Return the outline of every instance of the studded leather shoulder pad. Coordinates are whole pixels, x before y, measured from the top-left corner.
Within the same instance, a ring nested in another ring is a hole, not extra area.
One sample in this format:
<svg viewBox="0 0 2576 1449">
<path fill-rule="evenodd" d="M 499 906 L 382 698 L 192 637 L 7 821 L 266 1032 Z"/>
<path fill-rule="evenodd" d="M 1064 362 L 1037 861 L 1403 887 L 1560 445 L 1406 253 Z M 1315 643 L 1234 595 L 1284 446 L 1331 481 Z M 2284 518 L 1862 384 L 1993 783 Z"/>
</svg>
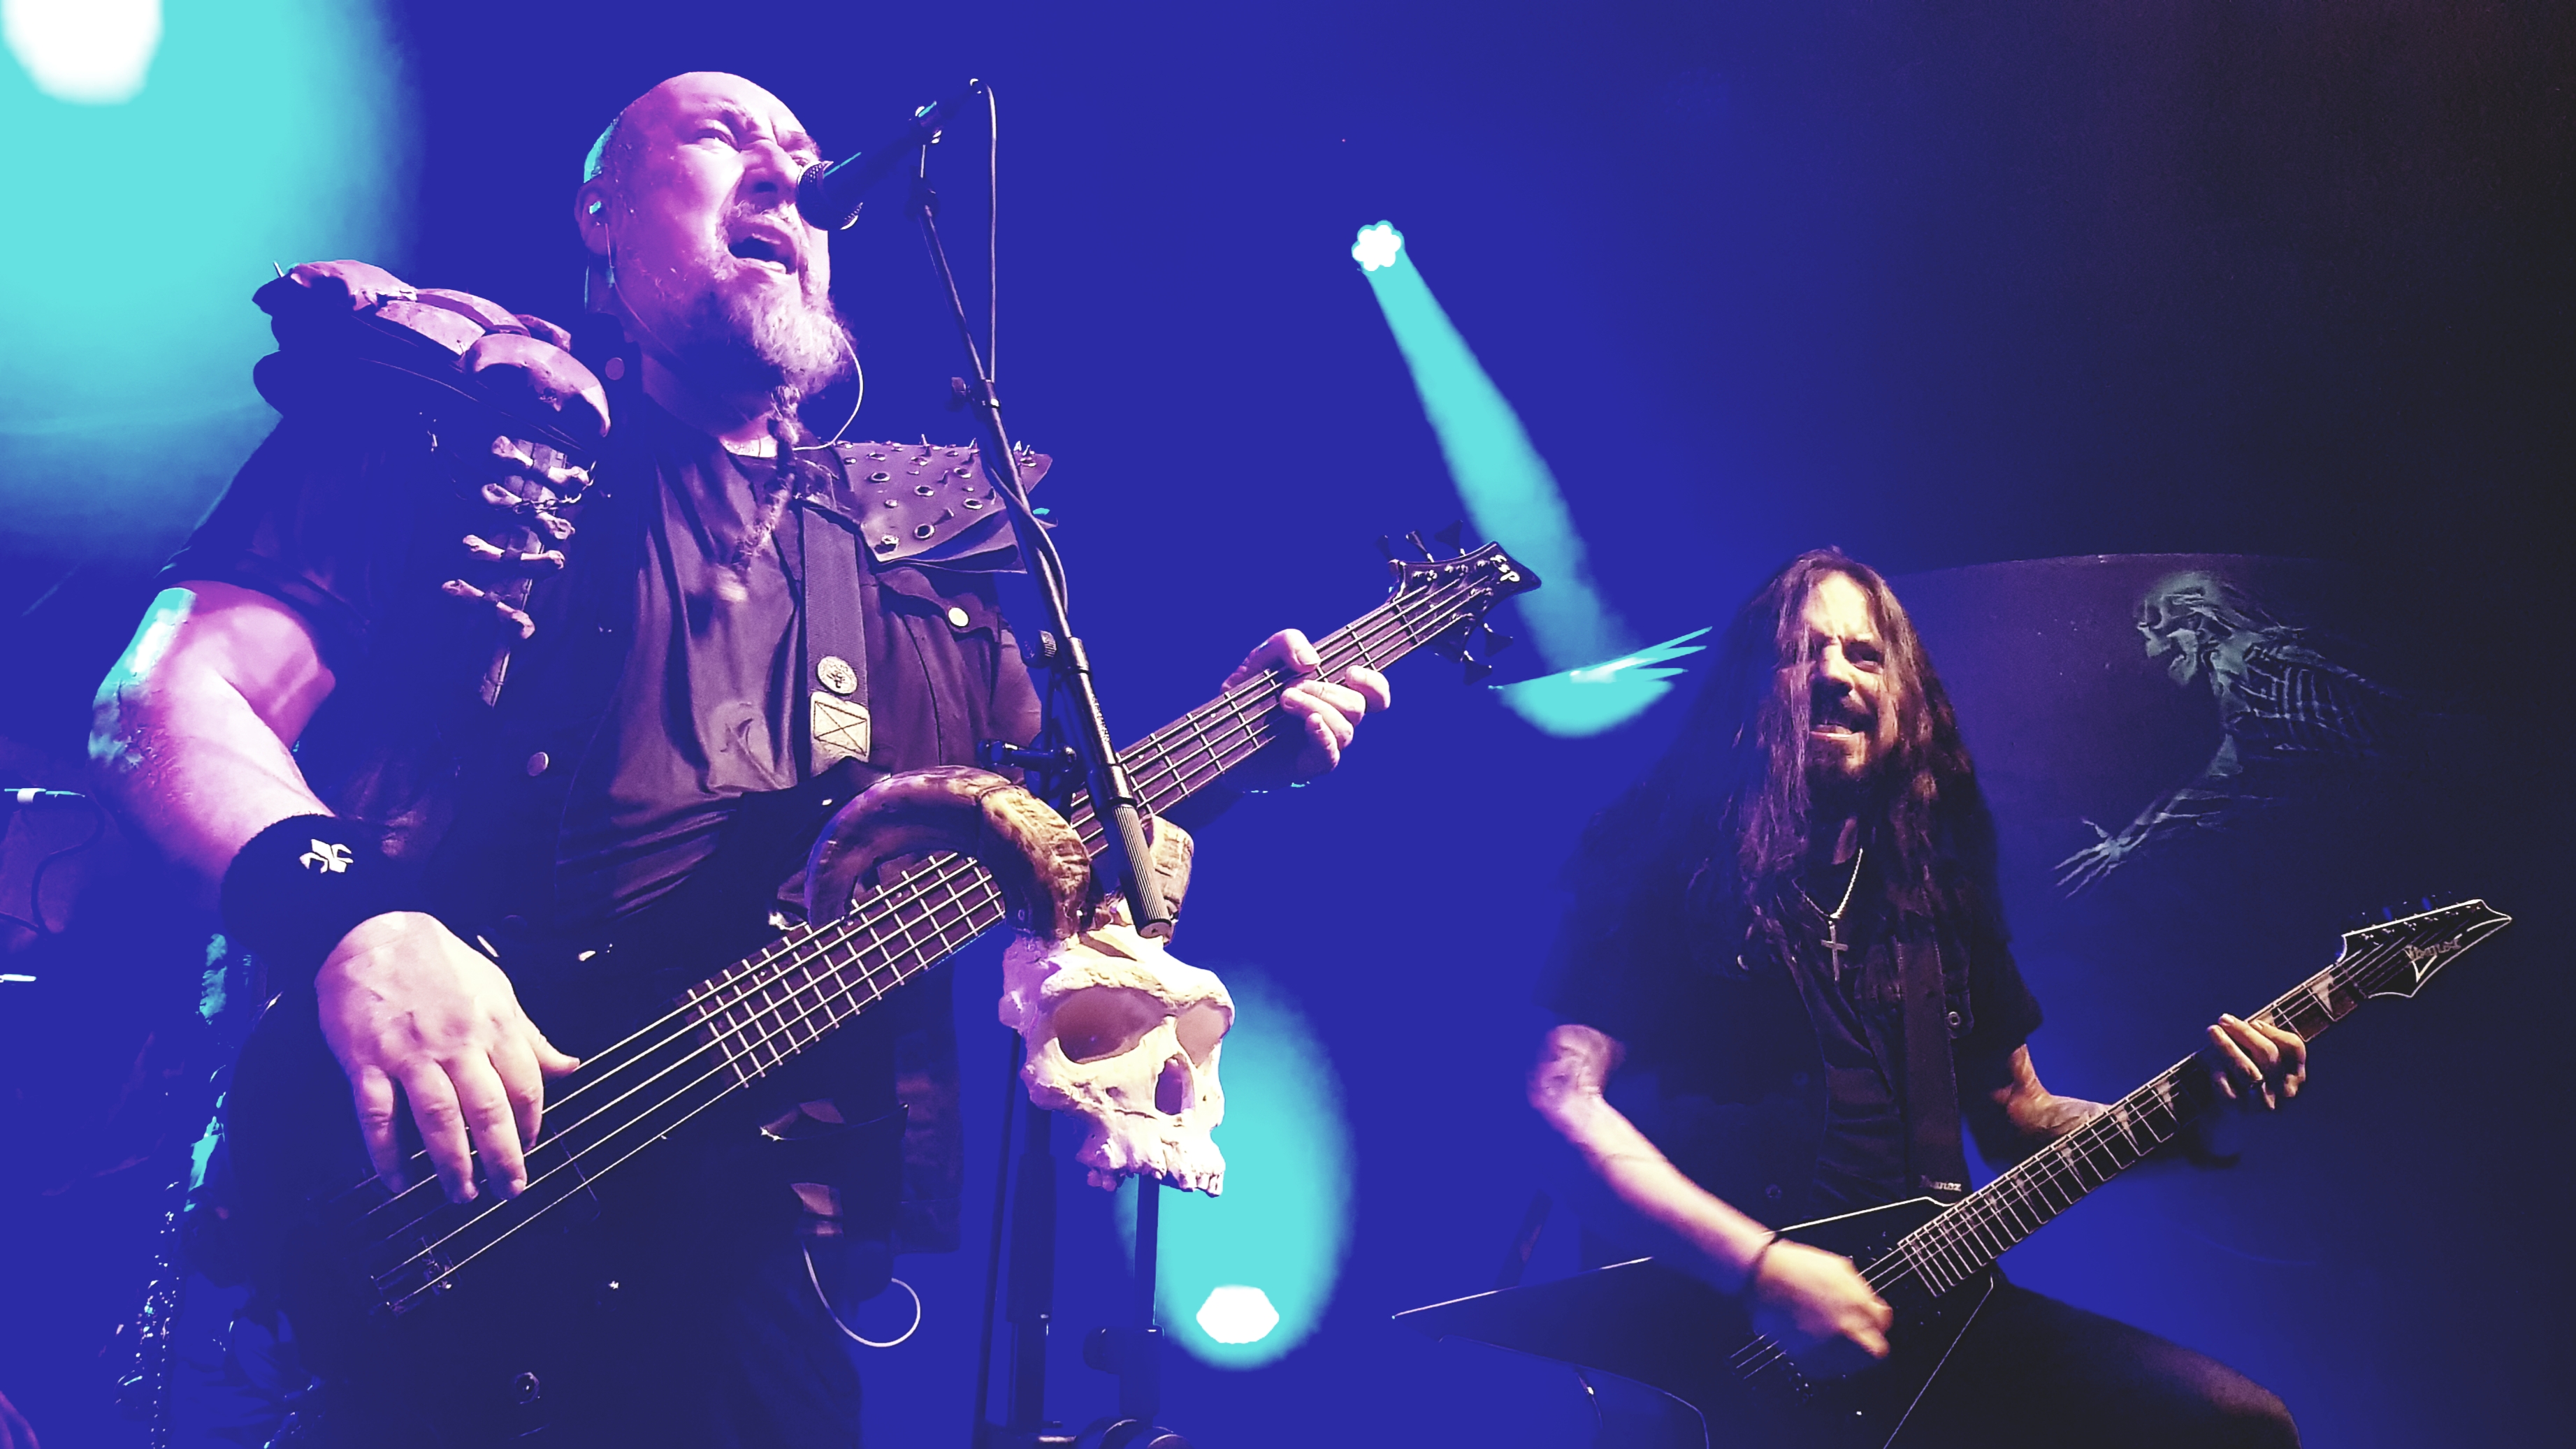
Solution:
<svg viewBox="0 0 2576 1449">
<path fill-rule="evenodd" d="M 1003 567 L 1014 545 L 1006 513 L 975 447 L 930 444 L 840 443 L 834 448 L 844 462 L 851 494 L 841 502 L 858 528 L 865 553 L 880 564 L 902 562 Z M 1052 464 L 1048 455 L 1022 452 L 1019 471 L 1025 486 L 1033 488 Z"/>
</svg>

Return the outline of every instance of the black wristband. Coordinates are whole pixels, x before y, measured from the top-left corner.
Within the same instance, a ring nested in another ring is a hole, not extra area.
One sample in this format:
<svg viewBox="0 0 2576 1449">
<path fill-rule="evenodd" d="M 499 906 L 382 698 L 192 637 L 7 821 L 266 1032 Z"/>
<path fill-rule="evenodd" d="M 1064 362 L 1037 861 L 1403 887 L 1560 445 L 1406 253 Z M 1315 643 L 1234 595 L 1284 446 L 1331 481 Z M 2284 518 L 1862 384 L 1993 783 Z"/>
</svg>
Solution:
<svg viewBox="0 0 2576 1449">
<path fill-rule="evenodd" d="M 362 921 L 390 912 L 423 908 L 416 883 L 384 852 L 382 832 L 363 823 L 322 814 L 287 818 L 263 830 L 242 847 L 226 870 L 219 893 L 224 930 L 232 943 L 259 956 L 277 982 L 310 981 L 339 941 Z"/>
</svg>

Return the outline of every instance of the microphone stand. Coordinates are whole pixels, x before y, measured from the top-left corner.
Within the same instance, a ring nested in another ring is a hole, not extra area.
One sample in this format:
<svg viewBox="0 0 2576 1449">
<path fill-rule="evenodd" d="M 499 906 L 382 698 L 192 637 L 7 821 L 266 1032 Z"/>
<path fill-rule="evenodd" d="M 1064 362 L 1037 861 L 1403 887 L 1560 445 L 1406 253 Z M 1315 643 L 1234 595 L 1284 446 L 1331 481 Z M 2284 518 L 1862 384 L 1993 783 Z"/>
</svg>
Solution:
<svg viewBox="0 0 2576 1449">
<path fill-rule="evenodd" d="M 1019 552 L 1037 588 L 1045 625 L 1024 653 L 1049 675 L 1044 741 L 1068 745 L 1082 768 L 1095 816 L 1105 823 L 1103 860 L 1118 878 L 1136 929 L 1149 938 L 1169 935 L 1173 919 L 1145 845 L 1140 794 L 1110 740 L 1084 647 L 1071 628 L 1063 561 L 1027 502 L 1016 448 L 937 228 L 938 199 L 923 174 L 915 174 L 906 204 L 921 228 L 970 368 L 963 399 L 975 412 L 987 476 L 1010 517 Z M 1070 1441 L 1043 1420 L 1044 1340 L 1051 1311 L 1054 1213 L 1051 1115 L 1032 1106 L 1023 1157 L 1009 1299 L 1014 1332 L 1009 1423 L 994 1427 L 979 1389 L 974 1449 L 1028 1449 L 1077 1443 L 1098 1449 L 1189 1449 L 1186 1439 L 1152 1423 L 1159 1408 L 1159 1334 L 1154 1325 L 1154 1287 L 1159 1244 L 1159 1184 L 1149 1174 L 1137 1177 L 1135 1260 L 1138 1323 L 1127 1329 L 1097 1329 L 1085 1344 L 1085 1362 L 1116 1375 L 1120 1384 L 1118 1414 Z M 1048 766 L 1074 763 L 1057 750 L 1004 748 L 984 752 L 989 764 Z"/>
</svg>

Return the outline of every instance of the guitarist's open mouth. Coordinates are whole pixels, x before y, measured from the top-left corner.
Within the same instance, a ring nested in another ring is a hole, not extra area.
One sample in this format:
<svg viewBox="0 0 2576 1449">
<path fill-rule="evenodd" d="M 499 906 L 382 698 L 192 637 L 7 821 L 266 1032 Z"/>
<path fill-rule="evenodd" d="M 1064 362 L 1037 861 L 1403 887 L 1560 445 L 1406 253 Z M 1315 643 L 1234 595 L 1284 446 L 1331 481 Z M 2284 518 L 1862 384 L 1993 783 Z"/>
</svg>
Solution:
<svg viewBox="0 0 2576 1449">
<path fill-rule="evenodd" d="M 1819 700 L 1811 708 L 1810 734 L 1825 738 L 1837 739 L 1868 738 L 1874 734 L 1875 720 L 1867 711 L 1852 707 L 1850 702 L 1834 703 Z"/>
</svg>

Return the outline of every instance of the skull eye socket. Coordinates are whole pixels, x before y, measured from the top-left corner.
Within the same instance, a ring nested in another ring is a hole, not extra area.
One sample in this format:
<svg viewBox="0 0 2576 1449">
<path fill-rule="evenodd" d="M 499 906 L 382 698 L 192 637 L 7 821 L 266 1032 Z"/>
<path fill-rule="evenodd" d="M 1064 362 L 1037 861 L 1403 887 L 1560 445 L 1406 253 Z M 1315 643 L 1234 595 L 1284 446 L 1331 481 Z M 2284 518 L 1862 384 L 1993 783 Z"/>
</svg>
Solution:
<svg viewBox="0 0 2576 1449">
<path fill-rule="evenodd" d="M 1231 1026 L 1231 1011 L 1210 1001 L 1187 1008 L 1177 1017 L 1176 1032 L 1180 1044 L 1195 1066 L 1205 1067 L 1218 1043 Z"/>
<path fill-rule="evenodd" d="M 1057 1046 L 1072 1063 L 1087 1063 L 1129 1052 L 1166 1017 L 1166 1006 L 1152 994 L 1132 988 L 1102 986 L 1070 993 L 1054 1010 Z"/>
</svg>

